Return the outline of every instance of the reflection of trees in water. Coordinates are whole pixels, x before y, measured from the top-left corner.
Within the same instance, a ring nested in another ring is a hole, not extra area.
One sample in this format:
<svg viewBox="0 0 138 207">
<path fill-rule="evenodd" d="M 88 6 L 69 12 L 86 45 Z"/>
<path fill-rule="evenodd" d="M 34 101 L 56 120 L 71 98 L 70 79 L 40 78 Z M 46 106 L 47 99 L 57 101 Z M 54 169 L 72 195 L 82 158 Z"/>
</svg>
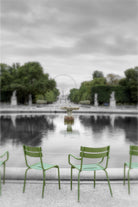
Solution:
<svg viewBox="0 0 138 207">
<path fill-rule="evenodd" d="M 102 133 L 107 126 L 111 133 L 114 133 L 114 130 L 120 129 L 124 130 L 125 134 L 125 137 L 128 142 L 131 142 L 135 144 L 138 144 L 138 118 L 136 117 L 131 117 L 123 116 L 125 117 L 116 116 L 114 119 L 113 124 L 112 121 L 113 116 L 81 116 L 79 117 L 81 122 L 84 126 L 90 128 L 90 126 L 92 130 L 95 134 L 100 133 Z"/>
<path fill-rule="evenodd" d="M 54 127 L 53 121 L 49 120 L 46 116 L 33 116 L 29 115 L 31 116 L 17 116 L 15 120 L 15 124 L 13 124 L 13 122 L 11 118 L 11 116 L 1 116 L 1 144 L 5 144 L 8 140 L 12 140 L 12 142 L 17 144 L 21 142 L 22 144 L 26 144 L 34 146 L 39 145 L 44 134 L 46 137 L 49 130 L 54 130 L 55 126 Z"/>
<path fill-rule="evenodd" d="M 80 116 L 80 120 L 82 124 L 86 127 L 90 128 L 91 127 L 94 133 L 101 133 L 105 128 L 110 126 L 111 124 L 110 117 L 108 116 Z"/>
<path fill-rule="evenodd" d="M 135 143 L 133 144 L 138 144 L 138 118 L 136 117 L 116 117 L 115 122 L 115 127 L 119 128 L 124 130 L 126 136 L 125 136 L 127 141 L 130 142 Z"/>
</svg>

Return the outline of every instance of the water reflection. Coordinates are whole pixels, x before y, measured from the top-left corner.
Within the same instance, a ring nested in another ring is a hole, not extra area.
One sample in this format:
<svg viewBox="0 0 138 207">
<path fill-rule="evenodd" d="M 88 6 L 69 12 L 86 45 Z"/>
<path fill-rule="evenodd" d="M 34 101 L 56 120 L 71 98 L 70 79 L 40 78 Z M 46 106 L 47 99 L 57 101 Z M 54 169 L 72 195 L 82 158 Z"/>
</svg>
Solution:
<svg viewBox="0 0 138 207">
<path fill-rule="evenodd" d="M 37 115 L 33 114 L 29 115 L 13 115 L 1 115 L 1 135 L 0 150 L 6 151 L 7 149 L 11 154 L 11 156 L 8 165 L 11 166 L 24 166 L 24 157 L 22 148 L 22 144 L 30 145 L 35 146 L 41 146 L 43 150 L 43 154 L 50 163 L 57 163 L 63 167 L 68 167 L 68 154 L 71 153 L 79 157 L 80 146 L 100 146 L 111 145 L 111 158 L 109 163 L 110 167 L 122 167 L 124 162 L 128 156 L 129 144 L 138 144 L 138 119 L 136 116 L 106 115 L 83 115 L 75 114 L 74 118 L 75 120 L 73 127 L 71 132 L 68 132 L 64 123 L 64 114 L 49 115 L 41 114 Z M 20 156 L 20 158 L 15 164 L 15 159 Z"/>
<path fill-rule="evenodd" d="M 107 126 L 110 127 L 111 127 L 111 123 L 110 118 L 109 116 L 80 116 L 80 120 L 83 125 L 87 128 L 92 128 L 93 132 L 96 133 L 102 132 Z"/>
<path fill-rule="evenodd" d="M 80 122 L 86 127 L 84 128 L 91 128 L 95 136 L 96 137 L 97 137 L 96 134 L 101 134 L 105 131 L 106 127 L 113 135 L 114 131 L 115 131 L 120 129 L 124 131 L 125 135 L 125 138 L 127 142 L 135 144 L 138 144 L 138 119 L 137 117 L 125 116 L 124 117 L 111 115 L 109 116 L 101 116 L 103 115 L 98 116 L 92 115 L 94 116 L 84 116 L 82 115 L 78 118 L 80 118 Z M 100 139 L 103 136 L 99 136 Z"/>
<path fill-rule="evenodd" d="M 125 137 L 127 142 L 131 142 L 135 144 L 138 144 L 138 118 L 136 117 L 116 117 L 115 122 L 115 127 L 119 128 L 124 130 L 125 134 Z"/>
<path fill-rule="evenodd" d="M 18 116 L 1 116 L 1 145 L 3 145 L 10 140 L 11 140 L 13 144 L 17 144 L 21 143 L 22 144 L 26 144 L 34 146 L 40 145 L 42 140 L 43 134 L 46 138 L 47 137 L 48 131 L 53 131 L 55 130 L 55 126 L 53 123 L 52 119 L 44 115 L 40 116 L 35 116 L 31 115 L 27 116 L 20 116 L 16 115 Z"/>
</svg>

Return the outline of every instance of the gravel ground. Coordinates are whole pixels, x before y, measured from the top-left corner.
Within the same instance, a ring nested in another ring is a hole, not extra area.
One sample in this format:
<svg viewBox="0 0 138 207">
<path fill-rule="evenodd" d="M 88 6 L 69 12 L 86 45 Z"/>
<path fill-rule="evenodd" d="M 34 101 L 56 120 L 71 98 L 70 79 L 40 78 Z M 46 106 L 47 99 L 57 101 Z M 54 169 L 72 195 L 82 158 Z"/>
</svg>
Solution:
<svg viewBox="0 0 138 207">
<path fill-rule="evenodd" d="M 74 190 L 70 191 L 70 186 L 69 181 L 61 181 L 61 190 L 58 189 L 58 185 L 56 181 L 47 181 L 45 188 L 45 192 L 44 199 L 41 198 L 42 182 L 40 181 L 27 181 L 26 190 L 24 194 L 22 193 L 23 181 L 12 181 L 6 181 L 5 185 L 2 184 L 2 194 L 0 198 L 0 206 L 3 207 L 41 207 L 45 206 L 50 207 L 78 207 L 76 206 L 83 207 L 103 207 L 101 206 L 110 207 L 134 207 L 138 206 L 138 181 L 131 181 L 131 194 L 128 196 L 127 185 L 123 185 L 122 181 L 111 181 L 111 185 L 113 193 L 113 197 L 111 197 L 109 191 L 107 182 L 101 181 L 97 181 L 95 190 L 93 187 L 93 183 L 86 181 L 81 181 L 80 190 L 80 202 L 77 201 L 77 183 L 75 180 L 73 183 L 73 189 Z"/>
</svg>

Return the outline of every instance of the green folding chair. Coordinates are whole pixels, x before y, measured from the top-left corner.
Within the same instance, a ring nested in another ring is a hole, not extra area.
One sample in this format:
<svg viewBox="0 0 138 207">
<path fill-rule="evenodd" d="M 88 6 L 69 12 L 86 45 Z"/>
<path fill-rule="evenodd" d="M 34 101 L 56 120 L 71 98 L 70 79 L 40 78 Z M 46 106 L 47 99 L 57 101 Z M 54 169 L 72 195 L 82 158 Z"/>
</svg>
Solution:
<svg viewBox="0 0 138 207">
<path fill-rule="evenodd" d="M 71 182 L 70 186 L 72 191 L 72 171 L 73 169 L 77 169 L 79 171 L 78 174 L 78 202 L 80 199 L 80 173 L 83 171 L 94 171 L 94 189 L 95 187 L 96 175 L 96 171 L 99 170 L 103 170 L 105 173 L 107 178 L 110 191 L 111 197 L 112 195 L 112 191 L 109 179 L 108 174 L 106 170 L 107 166 L 108 168 L 108 164 L 109 156 L 110 146 L 99 148 L 93 148 L 81 146 L 80 149 L 80 158 L 73 156 L 75 155 L 69 154 L 68 157 L 68 162 L 71 166 Z M 95 160 L 94 159 L 98 160 L 98 162 L 90 164 L 83 164 L 84 158 L 87 159 L 87 158 Z M 80 160 L 80 164 L 79 165 L 73 164 L 71 162 L 71 157 L 75 158 L 76 160 Z M 105 166 L 102 165 L 104 164 Z M 105 161 L 105 165 L 104 163 Z"/>
<path fill-rule="evenodd" d="M 58 165 L 54 165 L 43 163 L 42 158 L 42 151 L 41 147 L 32 147 L 23 145 L 23 147 L 25 159 L 26 164 L 27 168 L 25 172 L 24 184 L 23 189 L 23 194 L 25 191 L 26 179 L 28 170 L 30 169 L 41 170 L 43 171 L 43 181 L 42 194 L 42 198 L 44 197 L 44 193 L 45 181 L 45 171 L 46 171 L 52 168 L 57 168 L 58 170 L 58 178 L 59 190 L 60 188 L 60 174 L 59 167 Z M 40 162 L 38 162 L 34 164 L 30 165 L 28 161 L 28 155 L 29 157 L 40 158 Z"/>
<path fill-rule="evenodd" d="M 3 164 L 3 184 L 5 184 L 5 174 L 6 162 L 8 161 L 9 157 L 9 153 L 7 150 L 5 153 L 0 156 L 1 160 L 0 161 L 0 168 Z M 1 171 L 0 173 L 0 196 L 1 194 Z"/>
<path fill-rule="evenodd" d="M 123 183 L 125 186 L 126 174 L 126 167 L 128 167 L 128 176 L 127 174 L 128 180 L 128 194 L 130 194 L 130 170 L 133 169 L 138 169 L 138 162 L 132 162 L 132 157 L 137 156 L 138 156 L 138 146 L 134 145 L 131 145 L 130 148 L 129 153 L 130 155 L 129 162 L 125 162 L 124 165 L 124 179 Z"/>
</svg>

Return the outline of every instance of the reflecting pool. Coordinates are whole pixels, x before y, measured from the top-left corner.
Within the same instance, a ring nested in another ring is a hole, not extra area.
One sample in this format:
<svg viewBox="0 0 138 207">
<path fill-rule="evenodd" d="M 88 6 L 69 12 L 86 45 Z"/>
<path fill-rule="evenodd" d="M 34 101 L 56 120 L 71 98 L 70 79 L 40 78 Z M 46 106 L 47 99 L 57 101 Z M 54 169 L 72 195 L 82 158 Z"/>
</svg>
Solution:
<svg viewBox="0 0 138 207">
<path fill-rule="evenodd" d="M 43 160 L 48 163 L 52 164 L 56 163 L 61 167 L 69 167 L 68 162 L 68 154 L 71 153 L 79 157 L 80 146 L 99 147 L 109 145 L 111 146 L 110 153 L 109 167 L 114 168 L 119 167 L 123 167 L 123 163 L 129 159 L 129 145 L 134 144 L 138 145 L 138 117 L 134 115 L 117 115 L 113 114 L 109 115 L 99 114 L 90 115 L 86 114 L 74 114 L 74 123 L 72 126 L 72 131 L 67 131 L 67 125 L 64 124 L 64 118 L 65 114 L 3 114 L 5 115 L 0 115 L 1 125 L 0 150 L 0 154 L 7 150 L 8 150 L 10 154 L 10 158 L 7 164 L 10 168 L 11 166 L 20 167 L 24 167 L 25 165 L 23 152 L 22 145 L 24 144 L 32 146 L 41 146 L 43 150 Z"/>
</svg>

